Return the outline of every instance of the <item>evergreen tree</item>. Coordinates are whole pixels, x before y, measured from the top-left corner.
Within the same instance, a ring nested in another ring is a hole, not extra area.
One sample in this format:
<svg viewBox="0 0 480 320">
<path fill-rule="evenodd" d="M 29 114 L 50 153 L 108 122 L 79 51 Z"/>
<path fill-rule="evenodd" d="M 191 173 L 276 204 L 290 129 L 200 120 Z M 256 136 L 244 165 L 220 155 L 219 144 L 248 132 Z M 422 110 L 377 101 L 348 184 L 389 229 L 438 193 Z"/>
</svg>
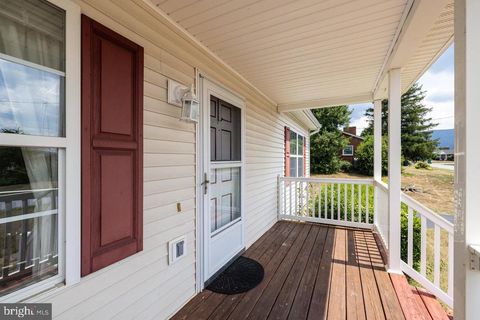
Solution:
<svg viewBox="0 0 480 320">
<path fill-rule="evenodd" d="M 401 97 L 401 132 L 402 154 L 406 160 L 410 160 L 414 161 L 431 159 L 434 151 L 438 145 L 438 141 L 432 139 L 432 130 L 437 126 L 428 115 L 432 108 L 427 107 L 423 102 L 425 97 L 425 93 L 420 85 L 416 83 Z M 388 135 L 388 100 L 382 100 L 382 131 L 384 135 Z M 373 135 L 373 108 L 368 108 L 365 114 L 369 119 L 369 126 L 362 132 L 362 136 Z"/>
<path fill-rule="evenodd" d="M 348 107 L 344 105 L 340 106 L 311 110 L 321 125 L 321 128 L 319 132 L 311 137 L 311 169 L 312 173 L 329 174 L 338 172 L 341 168 L 344 162 L 340 159 L 341 150 L 348 144 L 348 140 L 342 135 L 340 128 L 348 125 L 351 113 Z"/>
</svg>

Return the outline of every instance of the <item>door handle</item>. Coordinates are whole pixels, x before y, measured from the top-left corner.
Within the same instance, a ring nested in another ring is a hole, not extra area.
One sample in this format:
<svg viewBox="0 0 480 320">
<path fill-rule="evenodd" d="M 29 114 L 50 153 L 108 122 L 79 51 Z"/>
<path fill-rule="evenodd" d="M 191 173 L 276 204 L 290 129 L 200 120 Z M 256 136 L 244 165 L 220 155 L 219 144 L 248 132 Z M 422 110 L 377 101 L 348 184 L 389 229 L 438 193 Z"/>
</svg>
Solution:
<svg viewBox="0 0 480 320">
<path fill-rule="evenodd" d="M 208 192 L 208 186 L 210 182 L 208 179 L 208 177 L 207 173 L 204 173 L 204 180 L 201 184 L 204 188 L 204 194 L 205 196 Z"/>
</svg>

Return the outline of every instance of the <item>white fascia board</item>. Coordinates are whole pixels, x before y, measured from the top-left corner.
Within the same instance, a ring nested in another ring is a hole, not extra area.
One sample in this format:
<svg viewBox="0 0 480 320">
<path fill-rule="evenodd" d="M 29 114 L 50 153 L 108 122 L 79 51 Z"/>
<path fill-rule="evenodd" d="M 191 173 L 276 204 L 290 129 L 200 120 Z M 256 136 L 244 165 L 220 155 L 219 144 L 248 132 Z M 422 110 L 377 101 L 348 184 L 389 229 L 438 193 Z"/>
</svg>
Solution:
<svg viewBox="0 0 480 320">
<path fill-rule="evenodd" d="M 406 65 L 434 24 L 449 1 L 447 0 L 410 0 L 407 4 L 404 15 L 400 23 L 390 49 L 378 77 L 373 90 L 375 98 L 385 97 L 382 93 L 386 87 L 385 83 L 385 79 L 389 70 L 392 69 L 401 68 Z M 433 63 L 437 56 L 435 56 L 429 64 Z"/>
<path fill-rule="evenodd" d="M 280 103 L 278 106 L 278 112 L 288 112 L 302 110 L 321 108 L 334 106 L 339 105 L 345 105 L 352 104 L 369 102 L 373 101 L 373 94 L 369 92 L 353 96 L 334 97 L 303 101 L 287 103 Z"/>
</svg>

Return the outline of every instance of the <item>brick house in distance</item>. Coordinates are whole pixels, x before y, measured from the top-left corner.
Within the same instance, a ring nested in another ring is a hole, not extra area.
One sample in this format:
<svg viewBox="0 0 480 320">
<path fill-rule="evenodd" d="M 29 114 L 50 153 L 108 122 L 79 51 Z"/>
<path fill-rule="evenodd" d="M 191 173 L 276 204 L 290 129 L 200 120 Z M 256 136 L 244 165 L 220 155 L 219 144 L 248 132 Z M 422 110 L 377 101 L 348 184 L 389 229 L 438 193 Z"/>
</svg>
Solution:
<svg viewBox="0 0 480 320">
<path fill-rule="evenodd" d="M 341 159 L 349 162 L 353 165 L 356 152 L 357 149 L 359 145 L 363 142 L 364 138 L 360 136 L 358 136 L 356 130 L 357 132 L 356 127 L 345 127 L 342 133 L 349 141 L 348 145 L 342 150 Z"/>
</svg>

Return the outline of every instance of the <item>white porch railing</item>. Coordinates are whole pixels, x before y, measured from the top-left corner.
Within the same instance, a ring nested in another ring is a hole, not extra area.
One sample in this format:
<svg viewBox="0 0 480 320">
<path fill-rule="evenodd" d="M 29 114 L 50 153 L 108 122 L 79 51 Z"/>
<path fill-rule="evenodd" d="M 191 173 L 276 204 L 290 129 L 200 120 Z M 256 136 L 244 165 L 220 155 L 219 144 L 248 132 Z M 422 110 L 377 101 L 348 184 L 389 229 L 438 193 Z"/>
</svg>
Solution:
<svg viewBox="0 0 480 320">
<path fill-rule="evenodd" d="M 361 228 L 374 229 L 379 235 L 388 252 L 389 226 L 388 199 L 388 184 L 372 179 L 305 178 L 278 177 L 278 211 L 279 219 L 295 220 Z M 446 220 L 402 192 L 401 196 L 402 206 L 402 236 L 398 241 L 402 241 L 402 256 L 401 267 L 403 272 L 419 283 L 449 306 L 453 308 L 453 225 Z"/>
<path fill-rule="evenodd" d="M 301 178 L 279 177 L 279 218 L 322 223 L 363 228 L 372 228 L 373 224 L 373 179 L 347 179 L 325 178 Z"/>
<path fill-rule="evenodd" d="M 407 223 L 407 232 L 402 234 L 402 241 L 407 241 L 407 248 L 406 252 L 402 252 L 402 258 L 401 265 L 402 271 L 419 283 L 445 303 L 453 308 L 453 267 L 454 263 L 453 248 L 453 234 L 454 236 L 453 224 L 402 192 L 401 196 L 402 206 L 402 211 L 407 214 L 403 221 Z"/>
</svg>

